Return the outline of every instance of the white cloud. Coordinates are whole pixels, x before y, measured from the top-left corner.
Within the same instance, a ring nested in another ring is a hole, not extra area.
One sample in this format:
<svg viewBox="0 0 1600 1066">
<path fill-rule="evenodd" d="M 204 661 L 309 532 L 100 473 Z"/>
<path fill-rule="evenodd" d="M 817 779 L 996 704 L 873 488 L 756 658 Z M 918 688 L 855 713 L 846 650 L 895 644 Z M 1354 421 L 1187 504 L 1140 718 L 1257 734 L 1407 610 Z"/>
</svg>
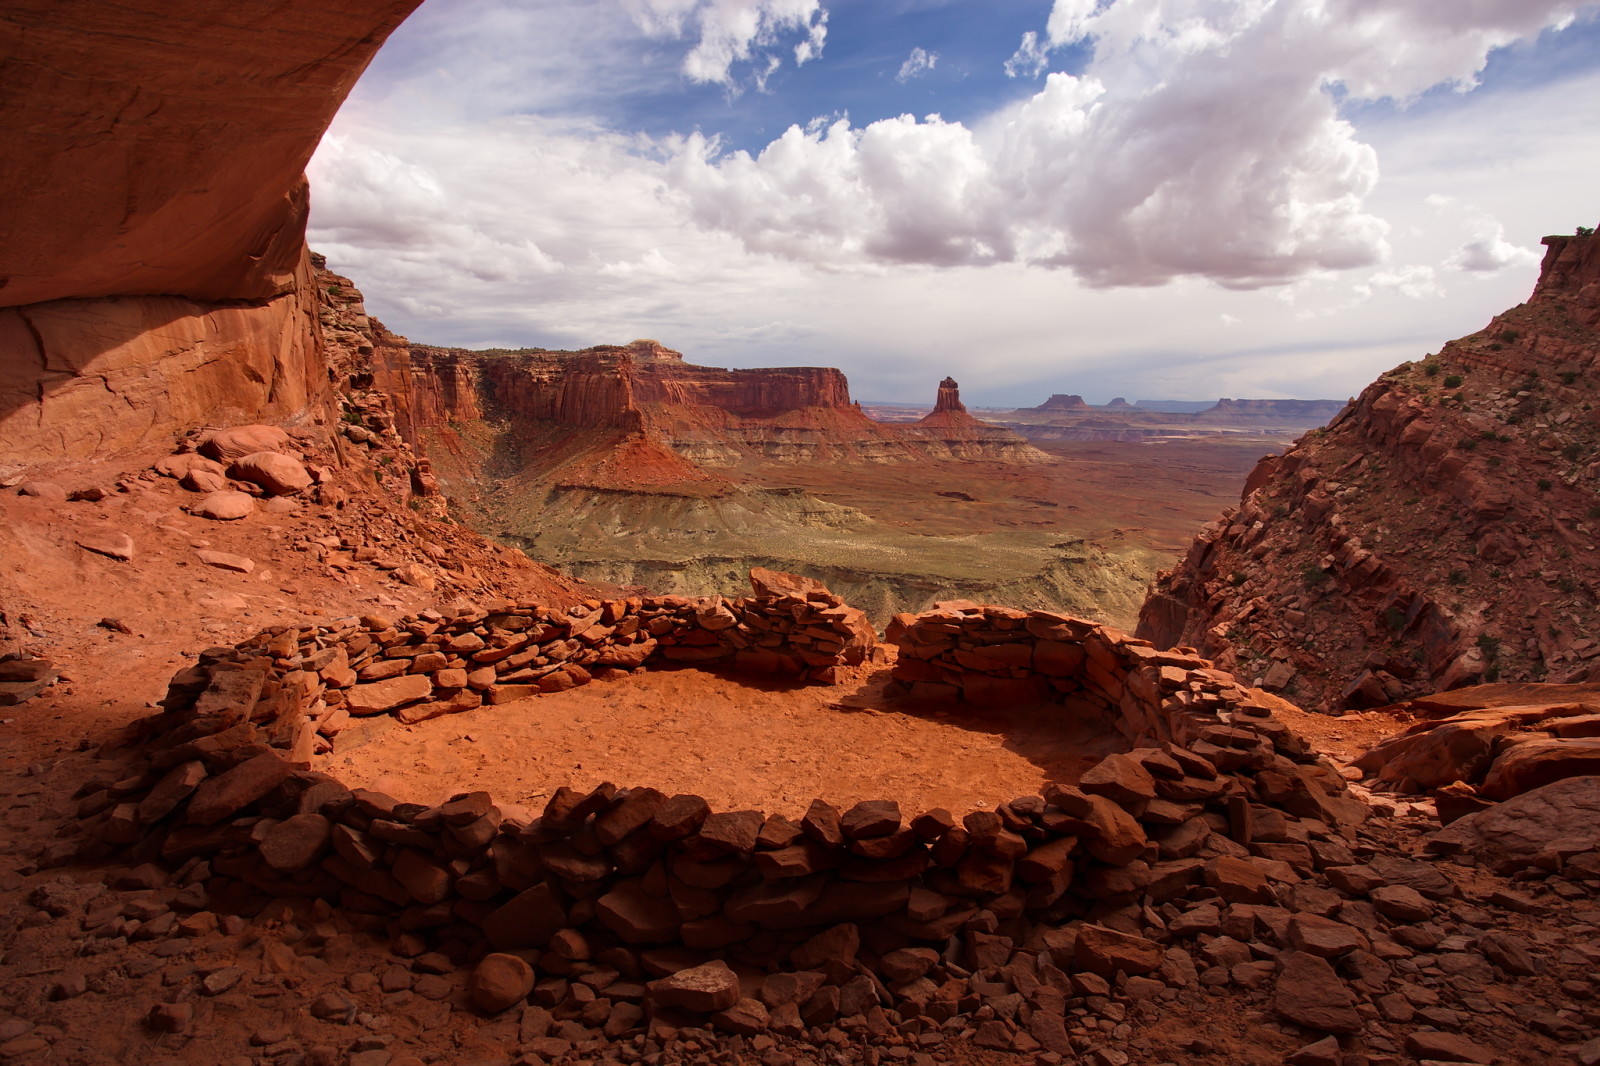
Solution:
<svg viewBox="0 0 1600 1066">
<path fill-rule="evenodd" d="M 1363 207 L 1379 176 L 1377 157 L 1340 115 L 1332 85 L 1357 98 L 1408 98 L 1434 85 L 1471 87 L 1491 48 L 1568 20 L 1580 5 L 1570 0 L 1486 0 L 1456 5 L 1368 0 L 1125 0 L 1102 7 L 1094 0 L 1058 0 L 1048 25 L 1052 44 L 1091 39 L 1094 57 L 1084 75 L 1052 74 L 1039 94 L 971 127 L 901 116 L 854 129 L 842 123 L 807 131 L 795 126 L 761 152 L 719 155 L 716 141 L 691 137 L 677 163 L 675 181 L 699 222 L 735 234 L 749 248 L 837 268 L 861 262 L 980 263 L 1013 259 L 1069 269 L 1093 286 L 1153 285 L 1190 275 L 1241 288 L 1280 284 L 1319 270 L 1343 270 L 1381 263 L 1389 255 L 1388 225 Z"/>
<path fill-rule="evenodd" d="M 1539 255 L 1531 249 L 1512 244 L 1506 240 L 1503 224 L 1483 217 L 1470 225 L 1475 234 L 1447 260 L 1447 265 L 1462 271 L 1476 273 L 1494 273 L 1512 267 L 1529 265 L 1539 261 Z"/>
<path fill-rule="evenodd" d="M 896 76 L 896 81 L 903 84 L 915 78 L 930 72 L 935 68 L 939 57 L 938 53 L 928 51 L 920 47 L 914 47 L 908 57 L 902 64 Z"/>
<path fill-rule="evenodd" d="M 692 81 L 732 85 L 734 64 L 752 62 L 758 65 L 756 79 L 761 85 L 781 62 L 773 51 L 785 34 L 801 34 L 803 39 L 791 49 L 797 65 L 820 56 L 826 37 L 827 13 L 818 0 L 623 0 L 624 5 L 640 29 L 655 37 L 678 40 L 692 37 L 696 42 L 683 60 L 682 71 Z"/>
<path fill-rule="evenodd" d="M 1367 280 L 1367 286 L 1379 289 L 1392 289 L 1409 298 L 1418 300 L 1442 296 L 1444 291 L 1437 282 L 1435 268 L 1422 264 L 1416 264 L 1373 273 Z"/>
<path fill-rule="evenodd" d="M 1012 78 L 1036 78 L 1048 68 L 1048 49 L 1040 44 L 1038 32 L 1030 30 L 1024 33 L 1017 51 L 1002 65 L 1006 76 Z"/>
<path fill-rule="evenodd" d="M 1454 96 L 1409 109 L 1367 108 L 1341 120 L 1315 77 L 1289 78 L 1306 42 L 1236 39 L 1237 64 L 1207 33 L 1193 28 L 1124 56 L 1100 39 L 1082 77 L 1052 76 L 1031 99 L 970 124 L 907 116 L 858 128 L 840 120 L 795 129 L 741 160 L 707 137 L 657 141 L 584 120 L 583 78 L 614 63 L 617 77 L 655 79 L 698 39 L 692 23 L 645 77 L 637 28 L 620 6 L 599 5 L 595 27 L 578 18 L 588 0 L 547 0 L 526 15 L 505 4 L 485 27 L 449 18 L 451 0 L 428 0 L 417 28 L 449 43 L 448 57 L 389 53 L 389 80 L 360 86 L 313 163 L 313 245 L 362 287 L 375 314 L 418 341 L 475 346 L 578 346 L 652 335 L 711 366 L 838 365 L 862 399 L 922 398 L 945 372 L 967 382 L 971 403 L 1036 403 L 1053 391 L 1108 396 L 1349 395 L 1380 371 L 1480 327 L 1489 315 L 1528 296 L 1536 236 L 1591 221 L 1599 72 Z M 1522 244 L 1523 259 L 1494 272 L 1461 273 L 1450 259 L 1480 237 Z M 1386 262 L 1340 271 L 1376 243 L 1392 248 Z M 1221 288 L 1275 278 L 1300 279 L 1274 289 Z M 553 32 L 552 11 L 574 20 L 568 37 Z"/>
</svg>

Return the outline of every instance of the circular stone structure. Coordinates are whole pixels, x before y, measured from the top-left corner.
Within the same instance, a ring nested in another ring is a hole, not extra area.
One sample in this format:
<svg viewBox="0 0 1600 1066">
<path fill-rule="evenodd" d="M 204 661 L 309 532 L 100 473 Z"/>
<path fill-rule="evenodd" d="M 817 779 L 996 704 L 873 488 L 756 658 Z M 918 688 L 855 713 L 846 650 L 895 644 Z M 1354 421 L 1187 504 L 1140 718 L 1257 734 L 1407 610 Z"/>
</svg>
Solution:
<svg viewBox="0 0 1600 1066">
<path fill-rule="evenodd" d="M 1161 965 L 1161 947 L 1141 933 L 1151 909 L 1195 889 L 1269 902 L 1273 880 L 1294 881 L 1295 846 L 1254 857 L 1251 825 L 1338 855 L 1344 832 L 1366 812 L 1331 766 L 1313 757 L 1253 693 L 1185 650 L 1163 652 L 1108 627 L 1053 613 L 955 603 L 893 621 L 889 634 L 900 650 L 890 689 L 908 699 L 1029 709 L 1036 726 L 1093 727 L 1115 748 L 1065 782 L 958 817 L 947 808 L 903 809 L 898 797 L 864 799 L 846 808 L 815 798 L 800 811 L 715 810 L 702 796 L 638 783 L 556 787 L 537 811 L 497 805 L 488 790 L 465 789 L 429 806 L 346 784 L 314 767 L 340 737 L 383 721 L 418 722 L 514 700 L 662 665 L 721 664 L 828 684 L 856 677 L 871 650 L 861 614 L 818 588 L 759 583 L 751 600 L 597 600 L 563 611 L 520 604 L 271 630 L 234 648 L 212 648 L 173 680 L 163 714 L 147 720 L 132 774 L 81 803 L 91 830 L 80 852 L 88 860 L 118 853 L 162 862 L 214 908 L 252 911 L 279 897 L 320 898 L 382 926 L 487 952 L 566 951 L 577 941 L 622 974 L 661 977 L 721 957 L 772 973 L 817 969 L 837 995 L 806 1007 L 823 1021 L 837 1017 L 854 970 L 830 970 L 827 960 L 864 942 L 948 951 L 955 935 L 979 970 L 987 935 L 1016 944 L 1041 933 L 1065 971 L 1139 975 Z M 876 994 L 917 1007 L 928 990 L 912 983 Z"/>
</svg>

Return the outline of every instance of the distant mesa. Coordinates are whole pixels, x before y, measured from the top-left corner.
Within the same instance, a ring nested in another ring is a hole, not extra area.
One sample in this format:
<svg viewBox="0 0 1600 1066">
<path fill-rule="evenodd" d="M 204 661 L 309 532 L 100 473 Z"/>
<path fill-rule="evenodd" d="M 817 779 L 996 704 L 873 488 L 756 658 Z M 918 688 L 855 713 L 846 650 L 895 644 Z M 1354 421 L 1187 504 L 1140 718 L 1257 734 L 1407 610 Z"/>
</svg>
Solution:
<svg viewBox="0 0 1600 1066">
<path fill-rule="evenodd" d="M 1241 399 L 1221 398 L 1216 405 L 1201 414 L 1214 418 L 1281 419 L 1322 423 L 1337 415 L 1345 406 L 1345 400 Z"/>
<path fill-rule="evenodd" d="M 1119 396 L 1112 399 L 1104 406 L 1108 409 L 1132 409 L 1133 405 L 1129 404 L 1124 397 Z"/>
<path fill-rule="evenodd" d="M 1089 405 L 1085 401 L 1082 396 L 1074 394 L 1054 394 L 1044 403 L 1028 410 L 1041 412 L 1078 411 L 1086 409 Z"/>
</svg>

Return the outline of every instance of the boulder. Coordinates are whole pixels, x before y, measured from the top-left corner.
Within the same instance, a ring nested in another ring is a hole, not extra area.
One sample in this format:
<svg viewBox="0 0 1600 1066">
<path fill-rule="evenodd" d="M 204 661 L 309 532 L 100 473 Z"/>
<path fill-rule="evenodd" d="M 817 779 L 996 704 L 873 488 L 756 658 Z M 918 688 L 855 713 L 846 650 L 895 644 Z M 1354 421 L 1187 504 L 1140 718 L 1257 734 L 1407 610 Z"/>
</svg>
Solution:
<svg viewBox="0 0 1600 1066">
<path fill-rule="evenodd" d="M 486 1014 L 498 1014 L 525 1000 L 534 987 L 534 972 L 529 964 L 519 956 L 505 953 L 492 953 L 485 956 L 472 971 L 468 985 L 473 1004 Z"/>
<path fill-rule="evenodd" d="M 246 557 L 230 553 L 207 550 L 202 549 L 196 552 L 201 562 L 212 567 L 243 574 L 248 574 L 254 569 L 255 565 L 254 561 Z"/>
<path fill-rule="evenodd" d="M 1464 851 L 1489 864 L 1499 866 L 1527 866 L 1543 853 L 1557 851 L 1576 853 L 1595 849 L 1594 827 L 1600 820 L 1600 776 L 1570 777 L 1518 795 L 1484 811 L 1461 817 L 1431 837 L 1429 848 L 1445 854 Z"/>
<path fill-rule="evenodd" d="M 289 446 L 291 437 L 280 427 L 265 425 L 246 425 L 214 431 L 202 440 L 199 450 L 206 457 L 227 464 L 254 453 L 279 451 Z"/>
<path fill-rule="evenodd" d="M 273 451 L 258 451 L 234 460 L 228 468 L 228 475 L 237 480 L 256 484 L 271 496 L 290 496 L 313 485 L 313 478 L 302 463 L 292 456 Z"/>
<path fill-rule="evenodd" d="M 216 475 L 219 479 L 226 474 L 225 466 L 196 452 L 189 452 L 163 457 L 154 464 L 153 468 L 159 475 L 181 480 L 196 472 Z"/>
<path fill-rule="evenodd" d="M 57 482 L 45 480 L 30 480 L 22 483 L 18 488 L 18 495 L 36 498 L 55 503 L 65 503 L 68 495 L 66 488 Z"/>
<path fill-rule="evenodd" d="M 203 518 L 222 521 L 238 520 L 246 517 L 255 511 L 256 505 L 254 498 L 243 492 L 231 490 L 210 492 L 185 508 L 190 513 Z"/>
</svg>

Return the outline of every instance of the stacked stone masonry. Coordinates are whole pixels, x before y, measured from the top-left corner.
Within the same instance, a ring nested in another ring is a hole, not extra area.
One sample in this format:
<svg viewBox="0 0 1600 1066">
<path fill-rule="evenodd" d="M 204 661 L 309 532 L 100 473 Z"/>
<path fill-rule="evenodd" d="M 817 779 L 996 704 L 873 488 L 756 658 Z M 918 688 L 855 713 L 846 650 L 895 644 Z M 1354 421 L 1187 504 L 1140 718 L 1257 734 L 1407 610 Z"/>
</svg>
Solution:
<svg viewBox="0 0 1600 1066">
<path fill-rule="evenodd" d="M 1269 902 L 1319 870 L 1353 862 L 1347 843 L 1364 811 L 1335 774 L 1231 680 L 1190 655 L 1158 652 L 1107 627 L 1048 613 L 952 604 L 890 626 L 902 649 L 897 675 L 908 694 L 992 702 L 1041 699 L 1039 714 L 1099 714 L 1127 736 L 1132 750 L 1107 756 L 1076 781 L 960 818 L 941 808 L 908 817 L 891 798 L 840 809 L 819 798 L 799 821 L 753 811 L 713 812 L 702 798 L 642 788 L 559 789 L 537 817 L 511 817 L 478 791 L 430 808 L 345 784 L 313 769 L 316 751 L 353 716 L 389 714 L 411 721 L 662 664 L 734 664 L 827 682 L 841 665 L 865 660 L 873 644 L 861 615 L 829 594 L 770 575 L 754 598 L 736 601 L 665 598 L 595 602 L 564 613 L 517 605 L 269 631 L 237 647 L 211 649 L 174 678 L 162 713 L 140 724 L 144 772 L 85 791 L 78 812 L 90 830 L 79 857 L 158 863 L 213 908 L 286 898 L 323 899 L 402 935 L 449 940 L 533 960 L 546 978 L 605 961 L 623 998 L 640 981 L 634 1001 L 709 1014 L 737 1032 L 744 1012 L 778 1033 L 894 1005 L 937 1014 L 952 992 L 924 976 L 937 965 L 971 974 L 1002 966 L 1024 942 L 1040 953 L 1034 975 L 1047 984 L 1072 972 L 1112 982 L 1158 972 L 1172 961 L 1160 913 L 1197 889 L 1241 905 Z M 727 982 L 721 959 L 795 979 L 794 995 L 769 1004 L 718 995 L 690 1007 L 674 983 Z"/>
</svg>

